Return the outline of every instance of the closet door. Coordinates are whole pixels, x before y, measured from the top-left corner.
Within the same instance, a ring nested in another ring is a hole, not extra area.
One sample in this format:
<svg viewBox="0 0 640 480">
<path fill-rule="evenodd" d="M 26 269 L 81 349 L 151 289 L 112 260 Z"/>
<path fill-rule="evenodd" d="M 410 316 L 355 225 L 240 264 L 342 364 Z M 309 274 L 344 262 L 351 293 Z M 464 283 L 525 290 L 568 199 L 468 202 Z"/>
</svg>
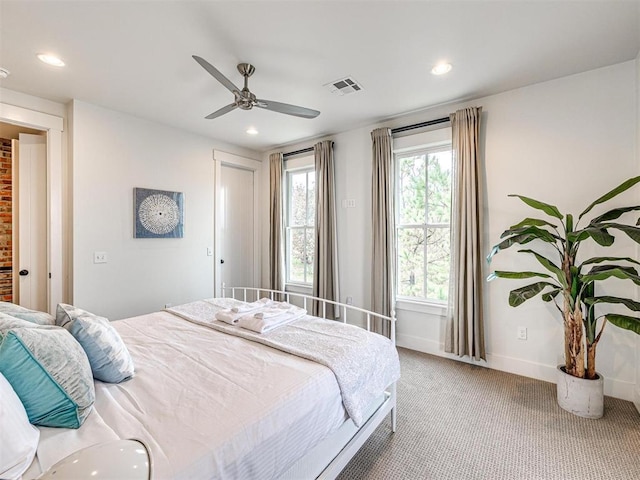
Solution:
<svg viewBox="0 0 640 480">
<path fill-rule="evenodd" d="M 18 232 L 16 258 L 14 265 L 14 276 L 17 280 L 17 289 L 14 296 L 14 302 L 33 310 L 48 311 L 47 296 L 47 182 L 46 137 L 39 135 L 21 134 L 19 136 L 17 162 L 15 162 L 14 201 L 17 200 L 17 215 L 14 219 L 14 230 Z"/>
<path fill-rule="evenodd" d="M 222 283 L 228 287 L 249 286 L 254 286 L 255 250 L 255 230 L 259 228 L 254 211 L 254 171 L 240 167 L 225 164 L 221 166 L 219 199 L 221 203 L 219 211 L 221 216 L 220 221 L 220 275 Z"/>
</svg>

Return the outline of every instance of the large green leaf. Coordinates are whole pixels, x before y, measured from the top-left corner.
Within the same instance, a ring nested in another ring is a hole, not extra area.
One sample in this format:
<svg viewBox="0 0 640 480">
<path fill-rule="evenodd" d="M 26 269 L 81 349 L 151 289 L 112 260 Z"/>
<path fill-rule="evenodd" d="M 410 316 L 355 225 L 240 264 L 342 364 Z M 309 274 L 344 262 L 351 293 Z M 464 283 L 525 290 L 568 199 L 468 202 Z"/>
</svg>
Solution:
<svg viewBox="0 0 640 480">
<path fill-rule="evenodd" d="M 511 235 L 516 235 L 531 234 L 536 236 L 542 240 L 551 243 L 555 242 L 557 240 L 563 240 L 562 238 L 544 229 L 542 229 L 536 226 L 523 226 L 525 227 L 513 228 L 507 230 L 502 233 L 501 238 Z"/>
<path fill-rule="evenodd" d="M 555 206 L 527 197 L 515 194 L 510 194 L 509 197 L 516 197 L 520 199 L 525 203 L 530 206 L 534 208 L 542 211 L 551 216 L 562 220 L 564 217 Z"/>
<path fill-rule="evenodd" d="M 547 292 L 543 293 L 541 297 L 543 301 L 548 302 L 552 301 L 562 290 L 561 288 L 557 288 Z"/>
<path fill-rule="evenodd" d="M 617 314 L 607 314 L 606 319 L 611 323 L 615 325 L 620 328 L 632 331 L 640 335 L 640 318 Z"/>
<path fill-rule="evenodd" d="M 609 211 L 591 220 L 590 224 L 593 225 L 597 224 L 601 222 L 609 221 L 614 220 L 618 218 L 623 214 L 631 211 L 635 211 L 640 210 L 640 206 L 633 206 L 631 207 L 617 208 Z"/>
<path fill-rule="evenodd" d="M 567 283 L 564 271 L 556 265 L 550 260 L 536 252 L 532 250 L 528 249 L 523 249 L 518 252 L 526 253 L 530 253 L 535 256 L 539 263 L 545 267 L 546 269 L 554 274 L 563 288 L 567 288 Z"/>
<path fill-rule="evenodd" d="M 511 226 L 509 230 L 519 229 L 517 228 L 532 226 L 549 226 L 555 229 L 557 228 L 557 225 L 542 219 L 530 218 L 529 217 L 516 224 Z"/>
<path fill-rule="evenodd" d="M 513 307 L 517 307 L 529 299 L 534 297 L 544 290 L 548 286 L 554 287 L 554 289 L 558 287 L 552 283 L 546 282 L 538 282 L 516 289 L 511 291 L 509 295 L 509 305 Z"/>
<path fill-rule="evenodd" d="M 493 247 L 491 251 L 487 257 L 487 261 L 490 263 L 493 256 L 503 250 L 512 246 L 516 244 L 525 244 L 537 239 L 550 243 L 555 243 L 555 239 L 545 236 L 541 236 L 535 233 L 527 233 L 525 234 L 515 235 L 511 237 L 507 238 L 498 244 Z"/>
<path fill-rule="evenodd" d="M 543 273 L 527 271 L 520 272 L 502 271 L 494 271 L 487 277 L 487 281 L 491 281 L 497 278 L 514 279 L 522 279 L 536 277 L 547 278 L 551 278 L 551 276 L 547 274 Z"/>
<path fill-rule="evenodd" d="M 629 309 L 633 311 L 640 311 L 640 302 L 629 299 L 610 296 L 602 296 L 598 297 L 593 297 L 585 298 L 583 301 L 589 305 L 604 304 L 621 304 L 625 306 Z"/>
<path fill-rule="evenodd" d="M 588 227 L 567 234 L 567 239 L 572 242 L 580 242 L 590 237 L 594 239 L 600 246 L 611 246 L 614 242 L 615 238 L 607 232 L 607 230 L 603 228 L 588 226 Z"/>
<path fill-rule="evenodd" d="M 596 273 L 609 271 L 615 269 L 619 269 L 624 271 L 632 275 L 638 275 L 638 271 L 634 267 L 630 266 L 618 265 L 597 265 L 592 267 L 590 271 L 586 275 L 591 275 Z"/>
<path fill-rule="evenodd" d="M 622 231 L 633 240 L 637 243 L 640 243 L 640 227 L 616 223 L 603 223 L 602 226 L 606 228 L 613 228 Z"/>
<path fill-rule="evenodd" d="M 601 270 L 594 272 L 590 272 L 582 277 L 582 282 L 585 283 L 596 281 L 601 281 L 613 277 L 621 279 L 626 279 L 630 280 L 635 284 L 640 286 L 640 276 L 634 274 L 627 270 L 626 270 L 627 267 L 614 266 L 606 270 Z"/>
<path fill-rule="evenodd" d="M 607 193 L 596 200 L 591 204 L 580 214 L 579 219 L 583 217 L 587 213 L 595 206 L 599 204 L 603 203 L 611 199 L 632 187 L 640 181 L 640 175 L 627 180 L 612 190 Z"/>
<path fill-rule="evenodd" d="M 607 261 L 625 261 L 636 264 L 640 265 L 640 262 L 637 261 L 629 257 L 593 257 L 584 261 L 580 266 L 581 269 L 585 265 L 601 263 Z"/>
</svg>

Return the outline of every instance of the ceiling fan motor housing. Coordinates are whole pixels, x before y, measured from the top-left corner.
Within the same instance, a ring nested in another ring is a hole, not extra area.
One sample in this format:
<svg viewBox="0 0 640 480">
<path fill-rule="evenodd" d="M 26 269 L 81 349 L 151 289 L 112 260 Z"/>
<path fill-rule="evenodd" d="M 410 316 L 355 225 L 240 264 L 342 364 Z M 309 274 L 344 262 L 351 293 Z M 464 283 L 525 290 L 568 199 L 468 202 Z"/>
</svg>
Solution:
<svg viewBox="0 0 640 480">
<path fill-rule="evenodd" d="M 236 104 L 240 109 L 245 110 L 250 110 L 257 102 L 256 96 L 247 89 L 243 89 L 237 97 L 236 100 Z"/>
</svg>

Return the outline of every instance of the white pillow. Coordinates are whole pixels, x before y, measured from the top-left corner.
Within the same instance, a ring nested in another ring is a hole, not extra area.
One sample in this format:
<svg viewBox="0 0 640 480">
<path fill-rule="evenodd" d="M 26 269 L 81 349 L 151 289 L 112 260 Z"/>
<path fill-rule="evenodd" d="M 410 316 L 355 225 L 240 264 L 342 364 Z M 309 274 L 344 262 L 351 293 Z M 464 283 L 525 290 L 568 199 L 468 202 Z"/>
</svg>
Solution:
<svg viewBox="0 0 640 480">
<path fill-rule="evenodd" d="M 37 428 L 30 424 L 24 407 L 12 387 L 2 374 L 0 374 L 0 479 L 19 479 L 32 463 L 38 446 L 40 432 Z"/>
</svg>

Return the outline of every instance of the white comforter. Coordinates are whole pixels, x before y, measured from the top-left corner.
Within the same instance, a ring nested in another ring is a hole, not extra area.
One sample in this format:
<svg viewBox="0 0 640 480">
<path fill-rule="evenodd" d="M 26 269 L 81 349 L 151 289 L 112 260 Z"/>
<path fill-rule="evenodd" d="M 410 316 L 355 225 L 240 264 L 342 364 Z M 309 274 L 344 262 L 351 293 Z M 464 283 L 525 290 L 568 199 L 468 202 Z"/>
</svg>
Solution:
<svg viewBox="0 0 640 480">
<path fill-rule="evenodd" d="M 348 414 L 356 426 L 360 427 L 367 420 L 365 413 L 370 404 L 376 399 L 385 388 L 399 379 L 400 371 L 399 359 L 395 347 L 390 340 L 380 335 L 368 332 L 364 329 L 334 321 L 321 319 L 313 316 L 298 314 L 282 324 L 266 331 L 254 329 L 252 324 L 248 329 L 241 323 L 245 317 L 241 318 L 237 326 L 216 320 L 220 312 L 214 313 L 222 299 L 210 299 L 190 303 L 167 309 L 169 311 L 187 319 L 219 331 L 278 349 L 313 361 L 326 366 L 332 370 L 340 387 L 343 403 Z"/>
<path fill-rule="evenodd" d="M 347 419 L 336 378 L 330 369 L 316 363 L 252 342 L 185 321 L 167 312 L 159 312 L 112 323 L 128 346 L 136 367 L 135 377 L 120 384 L 96 383 L 96 402 L 94 410 L 79 430 L 42 428 L 37 462 L 43 471 L 72 452 L 89 445 L 118 438 L 136 438 L 145 442 L 151 453 L 154 479 L 183 478 L 265 479 L 276 478 L 315 444 L 342 424 Z M 35 465 L 29 473 L 38 472 Z"/>
</svg>

